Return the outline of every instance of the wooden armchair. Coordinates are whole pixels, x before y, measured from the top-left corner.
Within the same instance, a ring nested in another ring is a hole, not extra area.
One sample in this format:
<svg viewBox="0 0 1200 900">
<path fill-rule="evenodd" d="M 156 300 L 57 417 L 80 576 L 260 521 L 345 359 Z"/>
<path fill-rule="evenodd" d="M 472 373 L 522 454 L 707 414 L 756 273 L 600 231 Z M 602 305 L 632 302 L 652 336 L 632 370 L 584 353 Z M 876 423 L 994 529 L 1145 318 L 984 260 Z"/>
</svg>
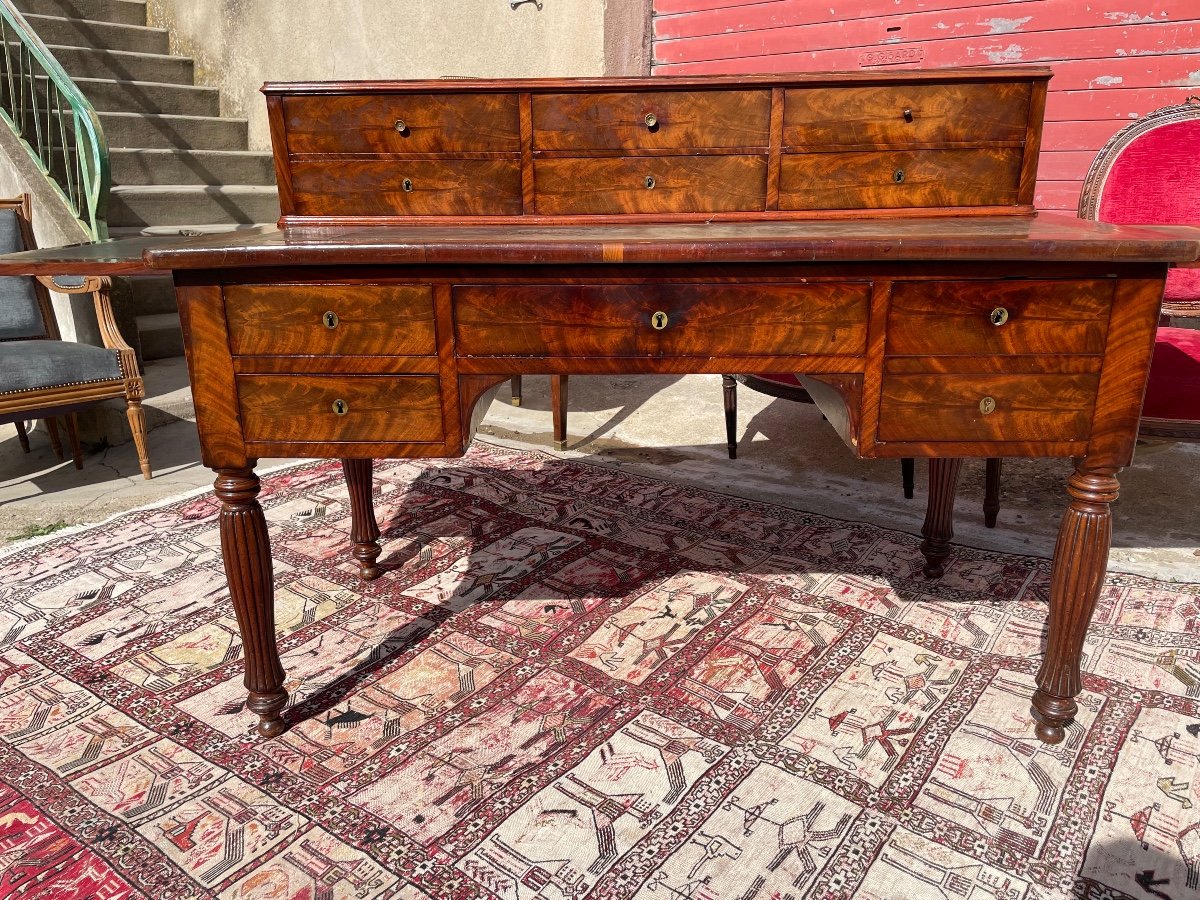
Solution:
<svg viewBox="0 0 1200 900">
<path fill-rule="evenodd" d="M 63 458 L 55 418 L 66 416 L 75 467 L 82 469 L 82 453 L 79 445 L 76 414 L 81 408 L 110 398 L 125 397 L 127 414 L 144 478 L 152 478 L 145 437 L 144 386 L 133 351 L 118 332 L 109 298 L 110 279 L 100 277 L 46 278 L 1 277 L 0 282 L 0 424 L 15 422 L 22 450 L 30 451 L 24 422 L 38 418 L 45 419 L 56 454 Z M 69 294 L 92 294 L 104 347 L 61 340 L 47 288 Z M 32 229 L 30 196 L 0 200 L 0 252 L 7 253 L 36 248 Z"/>
</svg>

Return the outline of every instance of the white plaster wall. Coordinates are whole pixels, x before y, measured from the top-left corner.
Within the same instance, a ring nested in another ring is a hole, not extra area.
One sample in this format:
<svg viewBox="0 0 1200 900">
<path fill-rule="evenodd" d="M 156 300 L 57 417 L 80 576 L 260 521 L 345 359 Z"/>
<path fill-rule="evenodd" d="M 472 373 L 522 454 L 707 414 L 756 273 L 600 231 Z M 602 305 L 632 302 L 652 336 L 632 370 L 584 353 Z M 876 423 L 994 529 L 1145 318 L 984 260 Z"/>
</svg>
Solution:
<svg viewBox="0 0 1200 900">
<path fill-rule="evenodd" d="M 530 1 L 511 9 L 509 0 L 148 0 L 148 24 L 170 29 L 171 52 L 194 57 L 198 83 L 221 88 L 222 115 L 249 118 L 251 149 L 270 148 L 264 101 L 258 89 L 264 81 L 433 78 L 449 76 L 508 77 L 576 76 L 649 73 L 646 33 L 649 0 L 542 0 L 541 11 Z"/>
</svg>

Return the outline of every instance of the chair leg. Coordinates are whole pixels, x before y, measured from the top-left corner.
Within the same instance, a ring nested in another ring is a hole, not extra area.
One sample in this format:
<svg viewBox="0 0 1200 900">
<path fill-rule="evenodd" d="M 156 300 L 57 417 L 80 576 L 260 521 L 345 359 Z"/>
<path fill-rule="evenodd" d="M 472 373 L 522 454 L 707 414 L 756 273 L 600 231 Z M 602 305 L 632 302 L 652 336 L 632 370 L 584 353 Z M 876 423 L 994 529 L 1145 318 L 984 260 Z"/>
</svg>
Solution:
<svg viewBox="0 0 1200 900">
<path fill-rule="evenodd" d="M 522 403 L 522 375 L 516 375 L 511 377 L 511 405 L 520 407 Z"/>
<path fill-rule="evenodd" d="M 920 549 L 925 558 L 924 575 L 931 579 L 941 578 L 944 572 L 944 562 L 950 556 L 953 533 L 953 507 L 957 481 L 962 462 L 961 458 L 933 459 L 928 460 L 929 486 L 926 517 L 922 529 L 923 540 Z"/>
<path fill-rule="evenodd" d="M 66 416 L 66 427 L 71 448 L 74 466 L 78 470 L 83 470 L 83 456 L 79 440 L 77 414 L 71 413 Z"/>
<path fill-rule="evenodd" d="M 140 469 L 144 479 L 149 480 L 153 478 L 148 452 L 146 438 L 146 425 L 145 414 L 140 400 L 127 400 L 127 417 L 138 457 Z"/>
<path fill-rule="evenodd" d="M 1000 487 L 1002 467 L 1002 458 L 988 458 L 986 462 L 985 491 L 985 498 L 983 507 L 985 526 L 990 529 L 995 527 L 1000 506 Z"/>
<path fill-rule="evenodd" d="M 564 450 L 566 446 L 568 375 L 552 375 L 551 380 L 551 401 L 553 420 L 553 437 L 555 450 Z"/>
<path fill-rule="evenodd" d="M 54 417 L 48 417 L 44 420 L 46 425 L 52 449 L 57 459 L 60 461 L 64 460 L 63 449 L 58 429 L 57 422 Z"/>
<path fill-rule="evenodd" d="M 914 458 L 901 458 L 901 462 L 903 494 L 906 499 L 912 499 L 914 496 L 915 472 L 915 462 Z"/>
<path fill-rule="evenodd" d="M 737 459 L 737 436 L 736 432 L 737 420 L 737 397 L 736 390 L 737 384 L 736 380 L 732 375 L 724 374 L 722 376 L 727 444 L 729 459 Z"/>
<path fill-rule="evenodd" d="M 24 422 L 18 420 L 15 424 L 19 443 L 24 453 L 30 453 L 31 451 L 27 433 Z"/>
</svg>

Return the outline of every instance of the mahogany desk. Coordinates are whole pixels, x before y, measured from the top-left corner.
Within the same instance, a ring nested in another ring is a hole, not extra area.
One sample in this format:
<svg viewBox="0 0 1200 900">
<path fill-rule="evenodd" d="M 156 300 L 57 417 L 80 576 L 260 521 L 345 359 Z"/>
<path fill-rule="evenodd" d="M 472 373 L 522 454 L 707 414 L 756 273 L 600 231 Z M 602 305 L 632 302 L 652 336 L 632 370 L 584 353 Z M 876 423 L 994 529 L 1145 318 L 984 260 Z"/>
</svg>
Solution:
<svg viewBox="0 0 1200 900">
<path fill-rule="evenodd" d="M 1048 645 L 1032 703 L 1040 739 L 1058 743 L 1076 710 L 1082 644 L 1105 571 L 1118 472 L 1131 461 L 1166 270 L 1200 256 L 1200 231 L 1107 225 L 1033 214 L 1030 208 L 1047 71 L 1034 68 L 887 74 L 605 81 L 440 82 L 267 86 L 284 218 L 281 229 L 189 239 L 154 238 L 15 255 L 0 261 L 0 273 L 131 275 L 157 269 L 174 272 L 205 464 L 217 471 L 222 555 L 245 649 L 248 702 L 265 736 L 281 733 L 287 696 L 275 639 L 271 553 L 254 467 L 259 456 L 342 458 L 352 499 L 354 553 L 366 578 L 378 575 L 379 533 L 369 499 L 372 458 L 459 456 L 470 441 L 479 397 L 514 374 L 795 372 L 805 375 L 819 404 L 858 457 L 929 457 L 932 495 L 922 548 L 936 573 L 948 551 L 953 486 L 961 456 L 1063 456 L 1077 459 L 1053 562 Z"/>
</svg>

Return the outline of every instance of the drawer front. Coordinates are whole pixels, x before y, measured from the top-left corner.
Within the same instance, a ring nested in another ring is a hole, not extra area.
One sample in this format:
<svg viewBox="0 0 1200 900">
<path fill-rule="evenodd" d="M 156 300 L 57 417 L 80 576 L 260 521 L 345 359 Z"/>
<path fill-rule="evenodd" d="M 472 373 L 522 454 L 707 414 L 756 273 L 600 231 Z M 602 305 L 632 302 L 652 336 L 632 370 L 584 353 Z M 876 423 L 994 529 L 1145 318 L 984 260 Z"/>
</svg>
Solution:
<svg viewBox="0 0 1200 900">
<path fill-rule="evenodd" d="M 782 158 L 780 180 L 780 208 L 789 210 L 812 209 L 853 209 L 1011 205 L 1017 201 L 1022 154 L 1020 149 L 993 148 L 989 149 L 819 153 L 786 155 Z"/>
<path fill-rule="evenodd" d="M 886 352 L 890 355 L 934 355 L 1101 354 L 1104 350 L 1110 309 L 1115 285 L 1112 280 L 958 282 L 903 282 L 894 284 L 889 308 Z"/>
<path fill-rule="evenodd" d="M 773 284 L 550 285 L 470 285 L 454 287 L 457 347 L 460 356 L 607 357 L 663 356 L 688 357 L 824 354 L 861 355 L 865 350 L 870 286 L 865 283 Z"/>
<path fill-rule="evenodd" d="M 231 350 L 234 355 L 433 355 L 437 354 L 432 288 L 425 285 L 228 285 L 223 289 Z"/>
<path fill-rule="evenodd" d="M 1004 141 L 1024 143 L 1032 89 L 1030 83 L 992 84 L 906 85 L 826 88 L 789 88 L 785 93 L 783 140 L 784 148 L 805 150 L 823 147 L 857 147 L 994 142 Z"/>
<path fill-rule="evenodd" d="M 293 160 L 291 183 L 295 213 L 302 215 L 521 215 L 522 195 L 520 164 L 516 159 L 414 159 L 390 158 L 379 160 L 317 159 Z"/>
<path fill-rule="evenodd" d="M 361 96 L 295 96 L 282 99 L 288 149 L 292 153 L 437 153 L 459 151 L 520 151 L 519 107 L 516 94 L 393 94 Z"/>
<path fill-rule="evenodd" d="M 338 376 L 290 375 L 241 375 L 236 380 L 244 436 L 247 441 L 302 442 L 325 441 L 421 442 L 440 442 L 444 439 L 438 380 L 437 376 Z M 340 402 L 344 414 L 335 413 L 335 404 Z"/>
<path fill-rule="evenodd" d="M 767 161 L 765 156 L 732 155 L 688 157 L 568 158 L 540 159 L 535 162 L 536 203 L 538 213 L 545 215 L 747 211 L 762 210 L 765 205 Z"/>
<path fill-rule="evenodd" d="M 769 141 L 770 91 L 670 91 L 533 95 L 532 104 L 534 150 L 601 150 L 766 147 Z"/>
<path fill-rule="evenodd" d="M 975 375 L 893 374 L 884 376 L 877 438 L 882 441 L 1040 441 L 1057 442 L 1086 440 L 1089 434 L 1100 375 Z M 989 413 L 980 405 L 989 399 L 994 405 Z"/>
</svg>

